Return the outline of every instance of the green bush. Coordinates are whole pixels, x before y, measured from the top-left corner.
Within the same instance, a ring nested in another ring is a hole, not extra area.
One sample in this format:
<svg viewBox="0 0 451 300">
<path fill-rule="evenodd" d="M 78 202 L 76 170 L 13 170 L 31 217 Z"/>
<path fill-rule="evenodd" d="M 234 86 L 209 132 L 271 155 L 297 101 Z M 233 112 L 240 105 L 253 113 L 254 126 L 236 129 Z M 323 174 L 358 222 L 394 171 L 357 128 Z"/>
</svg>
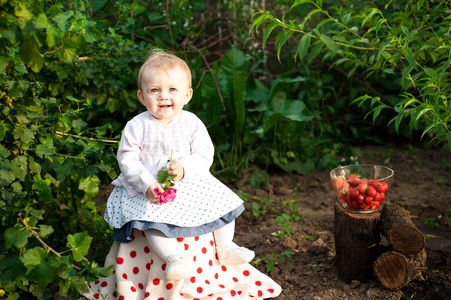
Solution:
<svg viewBox="0 0 451 300">
<path fill-rule="evenodd" d="M 349 79 L 352 75 L 363 78 L 370 93 L 357 97 L 353 102 L 365 108 L 375 121 L 379 117 L 387 117 L 381 113 L 385 108 L 395 114 L 388 122 L 398 133 L 403 122 L 407 120 L 410 131 L 421 130 L 421 136 L 430 135 L 433 143 L 451 151 L 450 112 L 450 98 L 449 71 L 451 62 L 449 29 L 451 21 L 448 17 L 450 10 L 448 1 L 390 1 L 384 5 L 367 1 L 346 1 L 335 7 L 335 1 L 327 1 L 295 0 L 292 5 L 289 13 L 281 18 L 274 17 L 269 11 L 260 11 L 254 15 L 252 28 L 257 31 L 264 23 L 263 44 L 267 42 L 272 33 L 278 32 L 274 41 L 279 59 L 283 47 L 287 47 L 301 63 L 310 66 L 317 61 L 329 64 L 330 68 L 341 69 Z"/>
</svg>

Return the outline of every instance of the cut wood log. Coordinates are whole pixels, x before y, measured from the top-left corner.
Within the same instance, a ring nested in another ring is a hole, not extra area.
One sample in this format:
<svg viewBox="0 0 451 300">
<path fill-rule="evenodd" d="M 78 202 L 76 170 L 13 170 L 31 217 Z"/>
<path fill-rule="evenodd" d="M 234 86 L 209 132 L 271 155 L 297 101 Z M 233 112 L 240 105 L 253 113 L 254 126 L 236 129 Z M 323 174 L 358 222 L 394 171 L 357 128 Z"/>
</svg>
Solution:
<svg viewBox="0 0 451 300">
<path fill-rule="evenodd" d="M 403 208 L 396 204 L 390 203 L 386 203 L 381 213 L 381 221 L 382 231 L 387 240 L 396 251 L 407 254 L 412 254 L 420 252 L 425 246 L 425 240 L 424 236 L 413 223 L 410 217 Z"/>
<path fill-rule="evenodd" d="M 364 213 L 352 213 L 344 209 L 340 203 L 335 203 L 334 232 L 336 256 L 336 265 L 340 279 L 349 284 L 352 280 L 357 280 L 364 282 L 374 279 L 373 264 L 383 251 L 380 241 L 381 239 L 379 227 L 380 223 L 380 212 Z"/>
<path fill-rule="evenodd" d="M 404 254 L 393 251 L 383 253 L 375 262 L 373 268 L 375 276 L 382 286 L 390 290 L 399 290 L 411 281 L 415 279 L 423 279 L 422 273 L 426 268 L 426 252 L 424 248 L 419 253 L 413 254 Z"/>
</svg>

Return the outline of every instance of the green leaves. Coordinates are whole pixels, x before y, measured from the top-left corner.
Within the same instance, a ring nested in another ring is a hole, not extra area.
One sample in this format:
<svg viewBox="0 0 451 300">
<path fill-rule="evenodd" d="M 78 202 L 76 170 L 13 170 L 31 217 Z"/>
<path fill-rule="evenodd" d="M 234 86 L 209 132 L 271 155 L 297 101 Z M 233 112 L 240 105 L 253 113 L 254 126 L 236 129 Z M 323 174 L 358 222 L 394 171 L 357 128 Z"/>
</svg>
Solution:
<svg viewBox="0 0 451 300">
<path fill-rule="evenodd" d="M 37 43 L 34 37 L 30 36 L 30 37 L 26 38 L 21 46 L 19 51 L 21 58 L 24 63 L 29 65 L 29 66 L 34 72 L 38 73 L 41 69 L 43 67 L 44 61 L 44 56 L 40 53 L 38 48 L 37 47 Z"/>
<path fill-rule="evenodd" d="M 171 181 L 177 176 L 175 175 L 169 175 L 168 173 L 168 169 L 165 167 L 164 167 L 160 169 L 157 174 L 157 181 L 163 185 L 164 192 L 165 191 L 169 190 L 170 187 L 174 186 L 174 183 Z"/>
<path fill-rule="evenodd" d="M 86 260 L 85 256 L 87 255 L 92 241 L 92 237 L 88 237 L 87 232 L 81 232 L 83 233 L 69 234 L 67 237 L 67 246 L 71 249 L 74 260 L 77 261 Z"/>
</svg>

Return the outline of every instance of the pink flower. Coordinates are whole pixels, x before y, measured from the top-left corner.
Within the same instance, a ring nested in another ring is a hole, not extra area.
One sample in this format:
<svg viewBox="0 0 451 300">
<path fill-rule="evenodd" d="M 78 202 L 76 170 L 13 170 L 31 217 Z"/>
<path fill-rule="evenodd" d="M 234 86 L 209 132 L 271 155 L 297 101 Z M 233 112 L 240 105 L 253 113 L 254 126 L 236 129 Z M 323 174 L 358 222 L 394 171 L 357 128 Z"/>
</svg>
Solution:
<svg viewBox="0 0 451 300">
<path fill-rule="evenodd" d="M 155 188 L 155 192 L 159 197 L 159 204 L 165 204 L 163 203 L 173 202 L 176 196 L 176 189 L 172 188 L 168 188 L 170 189 L 162 193 L 157 189 L 159 188 Z"/>
</svg>

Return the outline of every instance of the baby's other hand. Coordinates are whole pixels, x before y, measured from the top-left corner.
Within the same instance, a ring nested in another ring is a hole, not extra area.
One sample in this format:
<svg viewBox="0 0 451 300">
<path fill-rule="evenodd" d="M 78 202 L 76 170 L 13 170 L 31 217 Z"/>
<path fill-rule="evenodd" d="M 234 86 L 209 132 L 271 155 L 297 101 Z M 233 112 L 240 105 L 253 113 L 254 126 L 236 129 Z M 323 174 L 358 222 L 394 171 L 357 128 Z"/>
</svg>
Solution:
<svg viewBox="0 0 451 300">
<path fill-rule="evenodd" d="M 168 174 L 171 175 L 176 175 L 176 177 L 172 180 L 175 181 L 179 181 L 183 179 L 184 177 L 184 169 L 182 165 L 178 162 L 176 162 L 170 166 L 168 170 Z"/>
<path fill-rule="evenodd" d="M 159 201 L 159 197 L 155 192 L 155 188 L 156 188 L 162 193 L 164 192 L 163 188 L 162 188 L 160 183 L 156 182 L 155 182 L 149 186 L 146 192 L 146 198 L 151 201 L 153 202 L 157 202 Z"/>
</svg>

